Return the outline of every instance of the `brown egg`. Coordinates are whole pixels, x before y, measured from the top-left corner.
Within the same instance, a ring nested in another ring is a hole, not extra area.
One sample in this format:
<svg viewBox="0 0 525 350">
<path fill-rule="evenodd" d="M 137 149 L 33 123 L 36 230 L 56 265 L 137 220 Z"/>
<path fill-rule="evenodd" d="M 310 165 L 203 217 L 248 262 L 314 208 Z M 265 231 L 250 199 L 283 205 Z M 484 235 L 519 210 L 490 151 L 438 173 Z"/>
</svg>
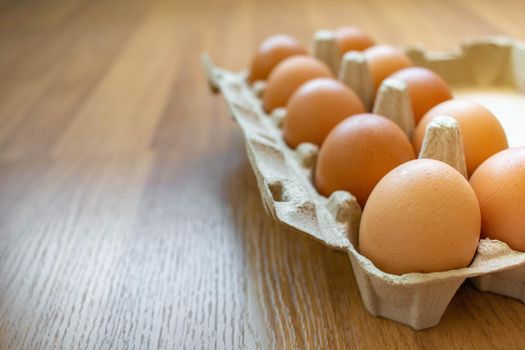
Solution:
<svg viewBox="0 0 525 350">
<path fill-rule="evenodd" d="M 340 27 L 334 32 L 341 54 L 343 54 L 349 51 L 362 51 L 375 44 L 371 37 L 369 36 L 359 28 L 348 26 L 344 27 Z"/>
<path fill-rule="evenodd" d="M 356 197 L 360 205 L 364 206 L 371 191 L 383 176 L 397 166 L 414 158 L 414 152 L 407 137 L 397 124 L 386 118 L 375 114 L 359 114 L 346 119 L 339 124 L 329 133 L 320 149 L 315 172 L 315 186 L 320 193 L 326 196 L 337 190 L 346 190 Z"/>
<path fill-rule="evenodd" d="M 440 76 L 428 69 L 419 67 L 408 67 L 400 70 L 389 76 L 389 78 L 393 78 L 404 82 L 407 86 L 413 112 L 416 125 L 426 112 L 436 105 L 444 101 L 452 99 L 452 94 L 447 84 Z"/>
<path fill-rule="evenodd" d="M 383 80 L 393 73 L 403 68 L 412 66 L 412 63 L 408 56 L 401 50 L 391 46 L 383 45 L 377 45 L 369 48 L 363 52 L 367 61 L 374 83 L 374 90 L 377 90 Z"/>
<path fill-rule="evenodd" d="M 328 66 L 319 60 L 309 56 L 301 55 L 287 58 L 277 65 L 269 76 L 266 89 L 263 98 L 263 105 L 266 111 L 269 112 L 278 107 L 284 107 L 295 90 L 304 83 L 312 79 L 319 78 L 333 78 L 333 74 Z"/>
<path fill-rule="evenodd" d="M 382 271 L 398 275 L 413 272 L 436 272 L 467 267 L 471 262 L 477 249 L 480 233 L 480 210 L 474 191 L 465 178 L 451 166 L 439 161 L 428 159 L 419 159 L 405 163 L 390 172 L 380 181 L 372 192 L 364 209 L 360 225 L 359 242 L 359 251 L 368 258 Z"/>
<path fill-rule="evenodd" d="M 269 75 L 275 66 L 283 60 L 291 56 L 303 54 L 307 54 L 305 48 L 294 38 L 288 35 L 283 34 L 279 34 L 270 37 L 261 43 L 251 63 L 249 81 L 266 80 Z"/>
<path fill-rule="evenodd" d="M 356 94 L 346 85 L 334 79 L 324 78 L 318 78 L 309 81 L 300 86 L 291 97 L 287 105 L 287 110 L 283 128 L 285 139 L 290 146 L 294 148 L 304 142 L 308 142 L 320 145 L 322 144 L 327 134 L 340 122 L 344 119 L 352 115 L 365 112 L 364 106 Z"/>
<path fill-rule="evenodd" d="M 435 116 L 448 116 L 452 117 L 458 121 L 463 141 L 467 170 L 469 177 L 481 163 L 494 154 L 508 147 L 507 139 L 504 130 L 494 115 L 488 110 L 477 103 L 466 100 L 451 100 L 440 103 L 427 112 L 418 125 L 413 136 L 413 144 L 418 154 L 419 153 L 427 126 Z"/>
<path fill-rule="evenodd" d="M 470 182 L 478 198 L 481 210 L 482 227 L 481 231 L 483 237 L 488 237 L 507 243 L 512 249 L 525 252 L 525 147 L 506 149 L 494 155 L 481 164 L 471 177 Z"/>
</svg>

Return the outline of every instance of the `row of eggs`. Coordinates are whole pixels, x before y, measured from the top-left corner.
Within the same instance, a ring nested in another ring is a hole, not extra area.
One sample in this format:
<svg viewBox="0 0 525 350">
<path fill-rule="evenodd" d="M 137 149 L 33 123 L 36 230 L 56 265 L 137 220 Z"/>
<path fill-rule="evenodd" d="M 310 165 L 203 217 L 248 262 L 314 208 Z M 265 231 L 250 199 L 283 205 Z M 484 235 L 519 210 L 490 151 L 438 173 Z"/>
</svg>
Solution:
<svg viewBox="0 0 525 350">
<path fill-rule="evenodd" d="M 411 140 L 394 122 L 380 115 L 368 113 L 359 97 L 346 85 L 336 79 L 327 65 L 311 56 L 297 40 L 287 35 L 276 35 L 263 42 L 252 60 L 249 81 L 267 80 L 262 99 L 263 107 L 269 113 L 279 107 L 287 107 L 282 136 L 292 149 L 308 141 L 320 146 L 314 177 L 314 185 L 321 194 L 328 196 L 335 191 L 344 190 L 353 194 L 364 209 L 360 227 L 359 250 L 383 271 L 395 274 L 442 271 L 469 266 L 475 253 L 480 236 L 501 240 L 516 250 L 525 251 L 525 148 L 509 149 L 505 133 L 497 119 L 489 110 L 472 101 L 454 99 L 445 81 L 436 73 L 421 67 L 415 67 L 403 51 L 391 46 L 376 45 L 370 37 L 358 28 L 344 27 L 334 31 L 341 55 L 349 51 L 363 51 L 376 90 L 387 76 L 406 83 L 416 127 Z M 430 159 L 415 159 L 421 148 L 426 129 L 435 116 L 450 116 L 457 120 L 462 136 L 469 182 L 450 165 Z"/>
</svg>

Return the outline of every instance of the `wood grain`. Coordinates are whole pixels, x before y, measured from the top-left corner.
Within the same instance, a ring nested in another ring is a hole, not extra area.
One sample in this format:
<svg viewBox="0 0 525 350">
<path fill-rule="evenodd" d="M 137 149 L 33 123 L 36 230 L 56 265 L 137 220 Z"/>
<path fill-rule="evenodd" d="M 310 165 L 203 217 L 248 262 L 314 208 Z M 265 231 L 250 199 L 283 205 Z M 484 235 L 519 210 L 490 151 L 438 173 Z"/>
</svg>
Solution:
<svg viewBox="0 0 525 350">
<path fill-rule="evenodd" d="M 437 50 L 452 47 L 464 37 L 495 34 L 525 38 L 522 30 L 525 4 L 519 1 L 346 1 L 198 1 L 78 0 L 8 1 L 0 1 L 0 311 L 0 348 L 10 349 L 341 348 L 523 348 L 525 344 L 525 306 L 514 300 L 478 291 L 466 283 L 456 295 L 438 327 L 418 332 L 400 324 L 370 316 L 362 306 L 348 257 L 274 223 L 265 214 L 242 145 L 240 133 L 229 117 L 221 97 L 210 95 L 197 58 L 207 51 L 219 65 L 236 69 L 245 67 L 259 41 L 276 32 L 287 32 L 308 43 L 315 30 L 351 23 L 362 27 L 380 41 L 397 45 L 420 44 Z"/>
</svg>

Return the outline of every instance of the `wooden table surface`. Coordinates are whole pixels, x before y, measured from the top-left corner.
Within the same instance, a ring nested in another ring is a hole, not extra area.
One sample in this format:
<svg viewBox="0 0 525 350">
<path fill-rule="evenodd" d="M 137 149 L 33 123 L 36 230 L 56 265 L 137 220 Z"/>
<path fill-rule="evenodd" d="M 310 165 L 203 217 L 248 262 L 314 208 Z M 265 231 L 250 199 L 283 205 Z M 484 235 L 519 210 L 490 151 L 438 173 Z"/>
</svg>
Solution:
<svg viewBox="0 0 525 350">
<path fill-rule="evenodd" d="M 525 4 L 521 1 L 311 1 L 172 1 L 2 0 L 0 6 L 0 349 L 62 349 L 311 348 L 516 348 L 525 346 L 525 306 L 518 301 L 477 291 L 469 283 L 460 288 L 437 327 L 419 332 L 401 324 L 370 316 L 362 305 L 348 257 L 272 222 L 264 212 L 237 126 L 230 120 L 222 97 L 210 95 L 198 59 L 203 52 L 209 52 L 218 65 L 238 70 L 246 66 L 257 44 L 270 33 L 287 32 L 308 43 L 316 30 L 344 24 L 359 25 L 381 42 L 398 45 L 420 44 L 433 49 L 453 48 L 463 37 L 500 34 L 524 39 Z"/>
</svg>

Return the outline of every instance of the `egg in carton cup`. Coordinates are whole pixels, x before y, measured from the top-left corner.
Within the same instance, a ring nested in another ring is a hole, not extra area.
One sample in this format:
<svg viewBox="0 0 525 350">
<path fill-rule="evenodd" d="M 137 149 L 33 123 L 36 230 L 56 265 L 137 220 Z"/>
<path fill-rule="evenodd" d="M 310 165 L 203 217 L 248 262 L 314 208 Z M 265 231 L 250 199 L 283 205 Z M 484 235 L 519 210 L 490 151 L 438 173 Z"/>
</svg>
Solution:
<svg viewBox="0 0 525 350">
<path fill-rule="evenodd" d="M 495 293 L 525 301 L 525 254 L 511 249 L 504 242 L 488 239 L 481 239 L 474 259 L 469 267 L 440 272 L 394 275 L 382 271 L 358 251 L 358 231 L 362 211 L 355 197 L 344 191 L 336 191 L 328 198 L 319 194 L 313 185 L 312 178 L 318 150 L 316 145 L 304 142 L 294 150 L 288 147 L 283 138 L 281 128 L 286 111 L 280 107 L 269 115 L 264 111 L 260 98 L 264 90 L 264 82 L 257 82 L 251 87 L 246 80 L 246 72 L 231 72 L 214 66 L 208 56 L 203 56 L 203 63 L 211 88 L 222 93 L 233 117 L 242 130 L 246 149 L 266 211 L 273 218 L 286 226 L 316 239 L 328 246 L 348 253 L 364 305 L 371 314 L 400 322 L 419 330 L 437 325 L 455 293 L 466 279 L 470 278 L 478 289 Z M 442 53 L 428 53 L 420 49 L 407 49 L 407 54 L 415 64 L 435 71 L 450 84 L 484 87 L 497 85 L 510 87 L 519 91 L 525 91 L 525 44 L 511 39 L 493 37 L 471 41 L 465 41 L 458 50 Z M 359 52 L 348 52 L 341 59 L 334 36 L 330 31 L 319 31 L 314 38 L 314 55 L 338 73 L 339 79 L 351 87 L 362 100 L 367 109 L 391 119 L 410 137 L 415 130 L 409 94 L 405 82 L 387 78 L 381 85 L 374 100 L 373 81 L 364 55 Z M 454 167 L 466 177 L 466 169 L 461 135 L 457 122 L 451 117 L 443 116 L 436 118 L 428 125 L 419 158 L 430 158 L 442 161 Z"/>
</svg>

